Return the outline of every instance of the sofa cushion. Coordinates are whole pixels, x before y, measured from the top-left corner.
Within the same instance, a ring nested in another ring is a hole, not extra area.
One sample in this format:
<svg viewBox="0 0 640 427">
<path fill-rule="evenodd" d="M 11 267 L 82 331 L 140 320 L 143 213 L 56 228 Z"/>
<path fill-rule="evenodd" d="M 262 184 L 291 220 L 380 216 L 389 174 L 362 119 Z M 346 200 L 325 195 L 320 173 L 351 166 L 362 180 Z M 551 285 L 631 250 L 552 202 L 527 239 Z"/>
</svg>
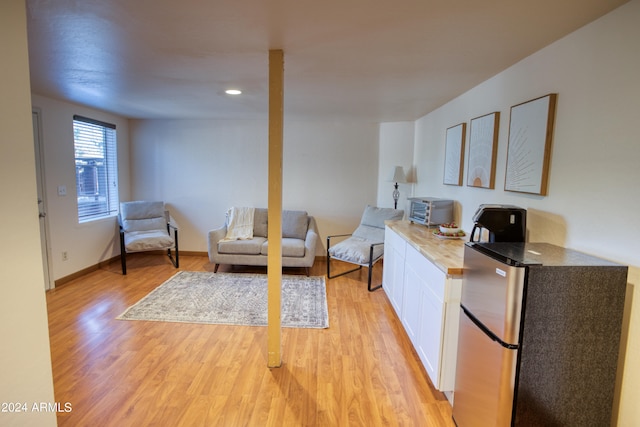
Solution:
<svg viewBox="0 0 640 427">
<path fill-rule="evenodd" d="M 282 215 L 282 231 L 283 237 L 305 239 L 308 227 L 308 213 L 304 211 L 283 210 Z M 264 237 L 268 237 L 268 209 L 264 208 L 256 208 L 254 214 L 254 236 Z"/>
<path fill-rule="evenodd" d="M 282 212 L 282 236 L 285 238 L 305 239 L 306 237 L 308 226 L 308 215 L 306 211 L 298 211 L 286 210 Z"/>
<path fill-rule="evenodd" d="M 305 257 L 305 243 L 303 240 L 292 238 L 283 238 L 282 241 L 282 249 L 281 247 L 283 257 Z M 261 255 L 268 256 L 268 242 L 265 242 L 262 246 Z"/>
<path fill-rule="evenodd" d="M 265 208 L 256 208 L 254 212 L 254 230 L 253 232 L 254 236 L 263 237 L 268 237 L 268 210 Z"/>
<path fill-rule="evenodd" d="M 252 239 L 228 241 L 222 241 L 218 242 L 218 252 L 226 254 L 251 255 L 260 255 L 262 246 L 266 242 L 266 238 L 262 237 L 255 237 Z"/>
</svg>

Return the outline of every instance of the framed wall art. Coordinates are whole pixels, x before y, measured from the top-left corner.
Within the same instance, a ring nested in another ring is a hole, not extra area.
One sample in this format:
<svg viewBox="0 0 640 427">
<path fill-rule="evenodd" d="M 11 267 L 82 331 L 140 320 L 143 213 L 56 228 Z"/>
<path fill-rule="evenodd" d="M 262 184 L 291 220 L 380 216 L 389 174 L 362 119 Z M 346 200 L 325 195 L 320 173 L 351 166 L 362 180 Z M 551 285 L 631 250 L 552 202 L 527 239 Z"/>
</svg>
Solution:
<svg viewBox="0 0 640 427">
<path fill-rule="evenodd" d="M 470 127 L 468 164 L 467 179 L 467 186 L 493 189 L 495 186 L 495 175 L 500 112 L 494 112 L 471 120 Z"/>
<path fill-rule="evenodd" d="M 463 177 L 464 148 L 466 132 L 466 123 L 462 123 L 446 129 L 445 152 L 444 179 L 443 183 L 447 185 L 452 185 L 461 186 Z"/>
<path fill-rule="evenodd" d="M 548 178 L 557 94 L 550 94 L 545 96 L 511 107 L 510 121 L 505 182 L 504 190 L 509 191 L 542 195 L 547 195 Z"/>
</svg>

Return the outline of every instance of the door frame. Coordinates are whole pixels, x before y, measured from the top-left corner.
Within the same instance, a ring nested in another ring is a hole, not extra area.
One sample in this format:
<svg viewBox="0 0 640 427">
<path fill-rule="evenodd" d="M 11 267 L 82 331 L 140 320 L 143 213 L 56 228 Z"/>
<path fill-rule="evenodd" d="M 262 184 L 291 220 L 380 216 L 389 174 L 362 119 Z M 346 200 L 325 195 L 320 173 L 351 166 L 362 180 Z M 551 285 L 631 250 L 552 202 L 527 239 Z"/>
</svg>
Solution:
<svg viewBox="0 0 640 427">
<path fill-rule="evenodd" d="M 41 109 L 33 107 L 32 112 L 33 131 L 34 143 L 36 176 L 39 218 L 42 261 L 44 276 L 44 291 L 55 288 L 51 275 L 52 270 L 51 261 L 51 249 L 49 243 L 50 241 L 46 192 L 45 164 L 44 147 L 42 131 Z"/>
</svg>

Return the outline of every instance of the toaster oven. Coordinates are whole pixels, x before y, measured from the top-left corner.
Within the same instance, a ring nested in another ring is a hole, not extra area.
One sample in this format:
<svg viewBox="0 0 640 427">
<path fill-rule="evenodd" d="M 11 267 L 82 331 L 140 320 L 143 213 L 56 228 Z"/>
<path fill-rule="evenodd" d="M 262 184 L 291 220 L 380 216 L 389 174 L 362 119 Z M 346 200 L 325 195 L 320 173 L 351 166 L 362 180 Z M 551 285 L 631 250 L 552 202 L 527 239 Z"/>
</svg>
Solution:
<svg viewBox="0 0 640 427">
<path fill-rule="evenodd" d="M 408 218 L 411 222 L 425 225 L 429 227 L 445 223 L 449 223 L 453 221 L 453 200 L 444 199 L 429 197 L 417 197 L 415 198 L 409 198 L 410 206 Z"/>
</svg>

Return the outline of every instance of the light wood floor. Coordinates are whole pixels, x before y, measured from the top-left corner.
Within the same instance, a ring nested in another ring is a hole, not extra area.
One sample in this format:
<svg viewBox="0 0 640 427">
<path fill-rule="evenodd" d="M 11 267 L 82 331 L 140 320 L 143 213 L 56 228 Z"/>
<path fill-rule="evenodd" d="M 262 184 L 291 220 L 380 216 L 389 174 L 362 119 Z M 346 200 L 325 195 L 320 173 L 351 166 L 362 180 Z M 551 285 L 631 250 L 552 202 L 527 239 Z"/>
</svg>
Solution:
<svg viewBox="0 0 640 427">
<path fill-rule="evenodd" d="M 59 426 L 379 426 L 453 426 L 450 406 L 443 394 L 433 388 L 383 290 L 370 293 L 366 290 L 366 270 L 327 281 L 330 328 L 324 330 L 282 328 L 283 367 L 267 369 L 266 327 L 225 326 L 115 320 L 118 315 L 176 272 L 165 256 L 138 254 L 131 257 L 127 276 L 121 275 L 118 262 L 47 292 L 54 383 L 56 402 L 72 404 L 72 412 L 58 414 Z M 206 257 L 182 256 L 180 270 L 213 271 Z M 318 260 L 310 275 L 325 275 L 326 263 Z M 381 271 L 377 265 L 373 279 L 380 281 Z M 300 274 L 304 272 L 285 269 L 285 274 Z M 257 271 L 238 268 L 238 272 Z M 222 265 L 220 271 L 230 271 Z"/>
</svg>

